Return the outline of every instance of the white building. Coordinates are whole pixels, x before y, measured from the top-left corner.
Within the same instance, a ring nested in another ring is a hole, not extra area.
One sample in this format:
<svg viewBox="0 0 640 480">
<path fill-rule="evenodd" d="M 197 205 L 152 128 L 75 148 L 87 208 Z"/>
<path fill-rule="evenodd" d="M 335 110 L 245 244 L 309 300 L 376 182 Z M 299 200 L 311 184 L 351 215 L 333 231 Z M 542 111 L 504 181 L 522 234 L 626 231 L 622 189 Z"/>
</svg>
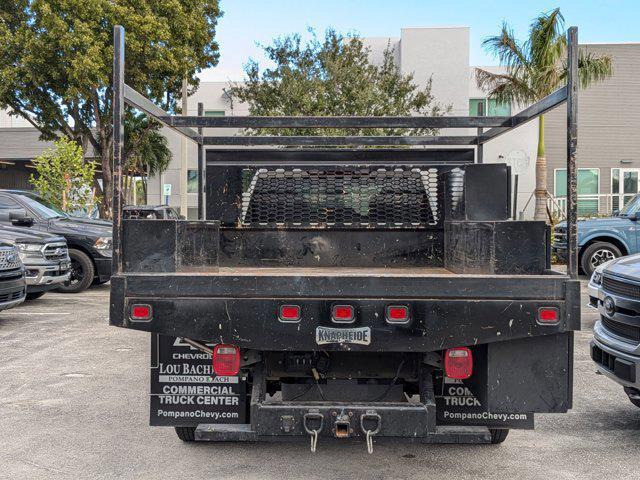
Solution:
<svg viewBox="0 0 640 480">
<path fill-rule="evenodd" d="M 415 83 L 422 87 L 432 78 L 432 94 L 439 103 L 452 106 L 449 115 L 462 116 L 477 115 L 479 103 L 485 115 L 508 115 L 516 113 L 516 109 L 509 106 L 498 105 L 492 100 L 486 100 L 486 94 L 476 87 L 474 67 L 469 65 L 469 27 L 423 27 L 402 29 L 399 37 L 385 37 L 365 38 L 364 42 L 371 50 L 372 62 L 380 62 L 385 48 L 391 47 L 402 72 L 406 74 L 413 73 Z M 484 146 L 484 162 L 504 162 L 512 164 L 513 172 L 519 174 L 518 185 L 518 211 L 522 210 L 534 191 L 536 149 L 537 145 L 537 119 L 490 142 Z M 196 146 L 190 141 L 181 139 L 180 134 L 164 129 L 174 155 L 168 170 L 159 178 L 151 178 L 149 184 L 149 203 L 164 203 L 166 198 L 162 196 L 162 184 L 171 184 L 171 194 L 168 199 L 170 205 L 179 208 L 184 204 L 184 189 L 180 178 L 184 178 L 183 150 L 182 141 L 187 143 L 186 174 L 188 178 L 186 192 L 187 217 L 195 219 L 197 215 L 197 163 Z M 201 82 L 199 90 L 188 99 L 188 115 L 197 115 L 197 102 L 203 102 L 205 115 L 248 115 L 248 107 L 242 104 L 232 104 L 225 91 L 230 85 L 224 82 Z M 457 129 L 444 134 L 468 135 L 476 133 Z M 530 201 L 525 215 L 532 214 L 534 202 Z M 227 135 L 234 133 L 217 130 L 214 134 Z M 484 67 L 495 71 L 498 67 Z"/>
</svg>

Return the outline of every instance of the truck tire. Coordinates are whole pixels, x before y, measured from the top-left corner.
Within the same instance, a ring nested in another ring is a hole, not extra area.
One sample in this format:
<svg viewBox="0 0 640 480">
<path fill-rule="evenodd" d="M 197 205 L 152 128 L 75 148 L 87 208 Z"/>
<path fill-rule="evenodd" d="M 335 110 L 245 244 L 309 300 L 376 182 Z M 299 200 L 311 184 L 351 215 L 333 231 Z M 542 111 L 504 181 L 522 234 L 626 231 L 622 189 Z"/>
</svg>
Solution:
<svg viewBox="0 0 640 480">
<path fill-rule="evenodd" d="M 580 262 L 582 268 L 586 276 L 590 277 L 597 266 L 605 262 L 622 256 L 620 249 L 616 246 L 608 242 L 596 242 L 591 244 L 582 252 Z"/>
<path fill-rule="evenodd" d="M 489 430 L 491 437 L 491 444 L 499 444 L 504 442 L 508 435 L 509 431 L 509 429 L 489 429 Z"/>
<path fill-rule="evenodd" d="M 624 387 L 624 390 L 632 404 L 637 407 L 640 408 L 640 391 L 637 389 L 630 387 Z"/>
<path fill-rule="evenodd" d="M 70 281 L 58 288 L 58 291 L 65 293 L 79 293 L 87 289 L 92 284 L 95 274 L 95 269 L 92 261 L 88 255 L 79 250 L 73 249 L 69 249 L 68 253 L 71 260 L 71 276 Z"/>
<path fill-rule="evenodd" d="M 27 293 L 26 296 L 26 300 L 34 300 L 39 298 L 43 296 L 46 292 L 34 292 L 30 293 Z"/>
<path fill-rule="evenodd" d="M 195 442 L 195 433 L 196 427 L 174 427 L 177 435 L 179 439 L 185 442 Z"/>
</svg>

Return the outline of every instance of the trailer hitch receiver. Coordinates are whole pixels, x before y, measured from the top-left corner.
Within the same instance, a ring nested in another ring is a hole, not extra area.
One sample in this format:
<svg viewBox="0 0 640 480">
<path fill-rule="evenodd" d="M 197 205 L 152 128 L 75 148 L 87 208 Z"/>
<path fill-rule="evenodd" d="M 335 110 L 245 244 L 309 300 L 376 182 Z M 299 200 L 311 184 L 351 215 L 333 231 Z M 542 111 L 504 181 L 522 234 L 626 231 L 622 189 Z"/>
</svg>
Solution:
<svg viewBox="0 0 640 480">
<path fill-rule="evenodd" d="M 334 410 L 333 414 L 336 418 L 333 425 L 332 432 L 336 438 L 349 438 L 353 432 L 353 428 L 351 427 L 350 416 L 352 413 L 349 415 L 343 413 L 338 415 Z"/>
</svg>

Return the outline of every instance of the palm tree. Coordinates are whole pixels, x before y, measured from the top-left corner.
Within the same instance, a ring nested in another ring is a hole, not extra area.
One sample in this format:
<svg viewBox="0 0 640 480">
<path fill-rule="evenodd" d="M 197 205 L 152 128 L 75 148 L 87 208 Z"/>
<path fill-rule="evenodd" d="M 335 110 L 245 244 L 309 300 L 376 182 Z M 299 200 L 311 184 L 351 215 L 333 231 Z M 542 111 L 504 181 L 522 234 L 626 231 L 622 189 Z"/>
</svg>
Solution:
<svg viewBox="0 0 640 480">
<path fill-rule="evenodd" d="M 502 26 L 500 34 L 486 39 L 483 43 L 484 47 L 498 57 L 501 65 L 506 67 L 506 72 L 502 74 L 489 72 L 483 69 L 475 68 L 477 85 L 488 92 L 489 97 L 501 102 L 524 105 L 536 102 L 547 96 L 566 83 L 567 73 L 567 40 L 564 28 L 564 19 L 559 9 L 539 15 L 531 24 L 529 38 L 523 43 L 515 39 L 513 31 L 505 21 Z M 534 216 L 535 220 L 547 220 L 547 172 L 544 135 L 544 114 L 539 119 L 539 130 L 536 169 L 535 212 Z M 583 89 L 595 82 L 604 80 L 613 74 L 611 57 L 607 56 L 599 56 L 581 51 L 578 64 L 580 85 Z"/>
<path fill-rule="evenodd" d="M 124 195 L 127 200 L 134 186 L 132 177 L 141 176 L 143 194 L 147 203 L 147 181 L 149 177 L 161 174 L 169 167 L 172 157 L 172 153 L 168 146 L 168 142 L 165 136 L 160 133 L 160 124 L 149 120 L 146 116 L 131 114 L 125 118 L 125 153 L 126 157 L 124 191 Z"/>
</svg>

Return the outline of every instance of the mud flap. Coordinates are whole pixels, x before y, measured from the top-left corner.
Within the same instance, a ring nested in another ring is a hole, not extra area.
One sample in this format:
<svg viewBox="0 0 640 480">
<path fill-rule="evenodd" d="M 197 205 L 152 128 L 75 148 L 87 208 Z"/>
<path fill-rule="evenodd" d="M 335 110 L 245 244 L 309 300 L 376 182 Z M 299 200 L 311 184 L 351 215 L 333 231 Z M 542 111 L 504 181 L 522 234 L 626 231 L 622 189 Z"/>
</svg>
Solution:
<svg viewBox="0 0 640 480">
<path fill-rule="evenodd" d="M 437 425 L 458 426 L 486 426 L 490 428 L 507 429 L 534 429 L 534 413 L 502 413 L 490 412 L 483 404 L 462 381 L 440 377 L 436 383 L 436 419 Z"/>
<path fill-rule="evenodd" d="M 203 423 L 210 424 L 240 424 L 246 422 L 246 377 L 240 376 L 218 377 L 213 373 L 211 356 L 194 348 L 177 338 L 155 334 L 151 334 L 151 361 L 150 426 L 196 426 Z"/>
</svg>

